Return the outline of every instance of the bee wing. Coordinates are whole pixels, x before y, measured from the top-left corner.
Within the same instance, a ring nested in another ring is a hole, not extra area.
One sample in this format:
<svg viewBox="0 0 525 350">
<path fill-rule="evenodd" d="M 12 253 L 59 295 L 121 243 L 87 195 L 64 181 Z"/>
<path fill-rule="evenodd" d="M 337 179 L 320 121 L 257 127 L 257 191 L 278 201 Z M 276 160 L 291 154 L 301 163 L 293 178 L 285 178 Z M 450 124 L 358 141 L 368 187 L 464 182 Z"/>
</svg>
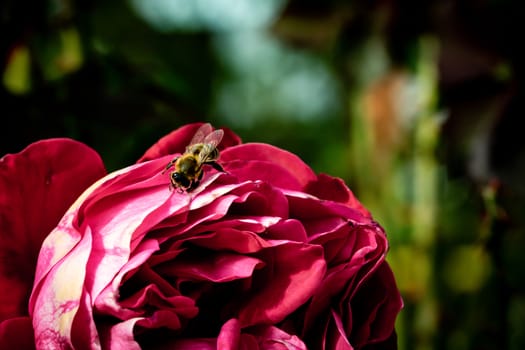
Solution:
<svg viewBox="0 0 525 350">
<path fill-rule="evenodd" d="M 206 136 L 202 142 L 202 143 L 210 145 L 214 148 L 220 143 L 224 135 L 224 131 L 222 129 L 218 129 L 212 132 L 211 132 Z"/>
<path fill-rule="evenodd" d="M 201 125 L 194 135 L 189 144 L 187 145 L 190 146 L 199 143 L 204 143 L 205 138 L 211 133 L 213 128 L 212 128 L 211 124 L 207 123 L 202 125 Z"/>
<path fill-rule="evenodd" d="M 217 158 L 218 154 L 216 147 L 221 141 L 225 132 L 221 128 L 208 134 L 202 142 L 205 146 L 201 150 L 200 157 L 202 162 L 204 163 L 215 160 Z"/>
</svg>

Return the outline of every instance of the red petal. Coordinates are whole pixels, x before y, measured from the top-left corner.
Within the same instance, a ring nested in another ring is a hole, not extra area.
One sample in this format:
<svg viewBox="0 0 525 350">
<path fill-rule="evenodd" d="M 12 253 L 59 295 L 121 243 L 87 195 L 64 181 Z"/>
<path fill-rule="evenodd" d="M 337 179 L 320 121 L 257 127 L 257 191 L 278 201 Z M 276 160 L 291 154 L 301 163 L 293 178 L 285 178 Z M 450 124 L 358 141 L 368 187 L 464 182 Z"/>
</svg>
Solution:
<svg viewBox="0 0 525 350">
<path fill-rule="evenodd" d="M 338 314 L 332 310 L 331 315 L 336 326 L 331 329 L 329 333 L 324 340 L 328 344 L 327 348 L 331 349 L 344 350 L 354 350 L 354 347 L 350 343 L 347 337 L 343 323 L 343 322 Z"/>
<path fill-rule="evenodd" d="M 201 281 L 210 281 L 222 283 L 238 279 L 246 278 L 252 275 L 254 271 L 265 264 L 257 258 L 223 252 L 214 254 L 208 253 L 208 259 L 196 258 L 180 259 L 165 268 L 158 268 L 163 276 L 169 277 L 174 276 L 180 280 Z"/>
<path fill-rule="evenodd" d="M 307 350 L 307 348 L 303 341 L 296 336 L 291 335 L 276 327 L 272 326 L 266 326 L 256 329 L 254 332 L 259 343 L 259 349 L 264 350 Z"/>
<path fill-rule="evenodd" d="M 139 318 L 134 318 L 113 325 L 109 323 L 101 323 L 98 328 L 101 340 L 102 347 L 103 349 L 126 350 L 140 350 L 141 346 L 136 341 L 133 332 L 136 323 L 138 322 Z"/>
<path fill-rule="evenodd" d="M 145 153 L 137 162 L 139 163 L 159 158 L 168 155 L 178 153 L 183 153 L 186 147 L 189 143 L 197 130 L 203 123 L 193 123 L 182 126 L 162 138 L 145 152 Z M 228 128 L 222 128 L 224 131 L 224 135 L 222 140 L 218 147 L 221 150 L 225 148 L 240 144 L 241 142 L 240 138 Z"/>
<path fill-rule="evenodd" d="M 217 339 L 217 350 L 235 350 L 239 349 L 239 346 L 241 334 L 240 322 L 236 319 L 231 319 L 225 323 L 222 327 L 219 335 Z"/>
<path fill-rule="evenodd" d="M 30 317 L 19 317 L 17 318 L 13 318 L 0 323 L 0 349 L 6 349 L 29 350 L 35 349 L 33 331 Z"/>
<path fill-rule="evenodd" d="M 104 166 L 98 154 L 86 145 L 69 139 L 49 139 L 32 144 L 18 154 L 9 154 L 0 159 L 0 290 L 0 320 L 19 315 L 27 315 L 27 303 L 32 284 L 38 254 L 42 241 L 57 223 L 74 200 L 92 183 L 105 174 Z"/>
<path fill-rule="evenodd" d="M 271 246 L 267 242 L 256 233 L 254 232 L 239 230 L 232 227 L 224 227 L 216 230 L 216 231 L 206 235 L 199 235 L 187 240 L 197 246 L 206 248 L 217 251 L 224 250 L 232 251 L 238 253 L 247 254 L 257 252 L 266 247 Z"/>
<path fill-rule="evenodd" d="M 353 323 L 356 326 L 352 330 L 352 340 L 355 345 L 370 344 L 385 341 L 391 337 L 394 327 L 396 318 L 403 306 L 403 301 L 397 288 L 393 274 L 387 262 L 383 262 L 376 271 L 372 274 L 359 291 L 351 302 Z"/>
<path fill-rule="evenodd" d="M 367 217 L 371 217 L 369 212 L 358 200 L 346 185 L 343 180 L 339 178 L 335 178 L 325 174 L 319 174 L 316 180 L 309 183 L 305 191 L 322 199 L 330 200 L 346 204 L 352 208 L 358 210 L 363 215 Z"/>
<path fill-rule="evenodd" d="M 260 180 L 265 181 L 275 186 L 292 190 L 302 190 L 311 182 L 316 180 L 317 178 L 313 170 L 294 154 L 267 144 L 255 143 L 249 143 L 229 148 L 222 152 L 219 161 L 225 168 L 229 172 L 238 177 L 240 181 L 249 180 Z"/>
<path fill-rule="evenodd" d="M 281 321 L 309 299 L 317 289 L 326 271 L 326 267 L 321 247 L 316 245 L 307 245 L 302 243 L 281 241 L 273 243 L 277 244 L 272 248 L 268 248 L 261 260 L 267 264 L 255 278 L 264 282 L 252 297 L 248 297 L 240 303 L 242 304 L 239 313 L 239 319 L 243 327 L 258 324 L 274 324 Z"/>
<path fill-rule="evenodd" d="M 330 232 L 341 225 L 350 222 L 358 224 L 368 224 L 372 223 L 369 217 L 363 217 L 361 213 L 345 205 L 330 201 L 321 201 L 313 197 L 302 196 L 297 193 L 288 193 L 288 200 L 290 207 L 290 217 L 297 219 L 302 223 L 305 228 L 308 235 L 309 239 L 313 239 L 318 235 L 326 232 Z"/>
<path fill-rule="evenodd" d="M 345 240 L 345 231 L 339 231 L 325 236 L 321 236 L 313 242 L 320 244 L 324 247 L 328 244 L 339 245 L 349 245 L 352 250 L 341 255 L 344 256 L 349 253 L 351 256 L 349 260 L 333 267 L 330 267 L 326 276 L 313 298 L 306 311 L 305 318 L 305 328 L 308 332 L 322 313 L 329 309 L 330 305 L 335 300 L 350 300 L 356 292 L 358 292 L 368 276 L 376 271 L 380 265 L 384 263 L 384 255 L 387 249 L 387 244 L 385 236 L 381 230 L 366 226 L 362 226 L 352 230 L 348 235 L 356 236 L 354 239 Z"/>
</svg>

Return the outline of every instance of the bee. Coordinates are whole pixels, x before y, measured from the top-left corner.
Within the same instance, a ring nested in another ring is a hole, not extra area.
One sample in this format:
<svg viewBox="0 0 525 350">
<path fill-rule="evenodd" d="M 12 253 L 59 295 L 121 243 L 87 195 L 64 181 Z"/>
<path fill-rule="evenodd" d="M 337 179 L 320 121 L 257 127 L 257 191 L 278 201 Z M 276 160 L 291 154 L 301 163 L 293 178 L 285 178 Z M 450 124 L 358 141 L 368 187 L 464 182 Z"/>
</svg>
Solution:
<svg viewBox="0 0 525 350">
<path fill-rule="evenodd" d="M 223 137 L 224 133 L 223 129 L 212 130 L 212 126 L 208 123 L 201 126 L 197 131 L 186 148 L 184 153 L 170 161 L 165 168 L 163 173 L 173 167 L 174 169 L 170 174 L 170 189 L 177 189 L 181 192 L 189 192 L 195 189 L 199 184 L 203 176 L 203 169 L 204 165 L 209 165 L 218 171 L 224 172 L 223 167 L 216 162 L 219 157 L 219 152 L 217 148 Z"/>
</svg>

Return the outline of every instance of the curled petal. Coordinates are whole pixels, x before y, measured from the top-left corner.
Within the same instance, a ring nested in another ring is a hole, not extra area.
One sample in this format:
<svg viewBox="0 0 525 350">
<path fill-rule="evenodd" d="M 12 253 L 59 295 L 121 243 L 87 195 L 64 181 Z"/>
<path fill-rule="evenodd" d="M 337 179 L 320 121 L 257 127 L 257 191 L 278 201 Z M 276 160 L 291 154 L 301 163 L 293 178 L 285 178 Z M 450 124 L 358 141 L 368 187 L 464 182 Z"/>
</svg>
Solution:
<svg viewBox="0 0 525 350">
<path fill-rule="evenodd" d="M 256 328 L 253 332 L 259 344 L 259 349 L 264 350 L 307 350 L 306 346 L 296 335 L 291 335 L 276 327 L 272 326 L 263 326 Z"/>
<path fill-rule="evenodd" d="M 220 160 L 226 170 L 239 178 L 240 181 L 251 180 L 260 180 L 265 181 L 277 187 L 285 188 L 291 190 L 303 190 L 309 183 L 317 178 L 313 170 L 309 167 L 297 156 L 289 152 L 267 144 L 255 143 L 249 143 L 229 148 L 222 152 Z"/>
<path fill-rule="evenodd" d="M 386 239 L 380 230 L 377 230 L 372 227 L 366 226 L 354 229 L 351 234 L 344 230 L 335 232 L 331 237 L 335 246 L 339 245 L 341 250 L 345 250 L 349 248 L 350 252 L 344 252 L 344 256 L 349 256 L 345 261 L 330 268 L 321 285 L 312 299 L 305 316 L 305 329 L 309 330 L 321 314 L 330 308 L 330 306 L 336 298 L 342 301 L 350 300 L 363 284 L 367 280 L 368 276 L 378 269 L 380 265 L 384 264 L 384 255 L 386 251 Z M 328 246 L 327 241 L 324 242 L 320 237 L 319 242 Z M 327 240 L 328 237 L 321 237 Z"/>
<path fill-rule="evenodd" d="M 196 350 L 307 350 L 306 346 L 297 336 L 291 335 L 276 327 L 267 325 L 255 327 L 247 331 L 241 327 L 240 321 L 234 318 L 224 323 L 217 338 L 202 338 L 177 340 L 168 344 L 164 344 L 160 347 L 156 347 L 156 349 L 173 349 Z"/>
<path fill-rule="evenodd" d="M 271 226 L 266 233 L 266 237 L 269 239 L 282 240 L 287 240 L 299 242 L 307 242 L 308 239 L 306 231 L 303 225 L 299 220 L 293 219 L 286 219 L 280 221 L 274 225 Z"/>
<path fill-rule="evenodd" d="M 399 292 L 396 286 L 393 274 L 387 263 L 383 262 L 373 274 L 368 279 L 356 295 L 352 303 L 352 319 L 353 317 L 352 342 L 358 346 L 364 344 L 370 344 L 388 341 L 394 332 L 394 326 L 396 317 L 403 306 L 403 302 Z"/>
<path fill-rule="evenodd" d="M 99 325 L 102 347 L 104 349 L 127 350 L 141 350 L 141 347 L 135 339 L 133 331 L 136 324 L 142 318 L 136 317 L 114 325 L 105 324 Z"/>
<path fill-rule="evenodd" d="M 276 327 L 272 326 L 259 326 L 252 329 L 248 332 L 241 330 L 240 323 L 237 319 L 231 319 L 224 324 L 217 340 L 217 350 L 253 350 L 257 349 L 262 350 L 307 350 L 306 346 L 297 336 L 291 335 Z"/>
<path fill-rule="evenodd" d="M 89 305 L 85 303 L 83 289 L 85 279 L 87 262 L 92 245 L 91 236 L 87 233 L 82 238 L 66 256 L 67 263 L 53 265 L 45 275 L 40 277 L 35 283 L 30 302 L 30 312 L 32 316 L 37 348 L 51 348 L 74 347 L 72 336 L 73 323 L 80 309 L 87 306 L 89 310 L 79 313 L 84 317 L 92 318 L 92 313 Z M 86 331 L 94 327 L 92 319 L 82 326 Z M 60 234 L 59 230 L 53 232 L 48 238 L 55 234 Z M 52 249 L 47 246 L 42 249 Z M 52 250 L 49 254 L 53 254 Z"/>
<path fill-rule="evenodd" d="M 327 349 L 348 350 L 354 350 L 354 348 L 349 341 L 342 321 L 340 315 L 332 310 L 331 314 L 333 325 L 329 332 L 325 337 L 324 342 L 326 343 L 325 346 Z"/>
<path fill-rule="evenodd" d="M 258 252 L 262 249 L 270 246 L 271 245 L 256 233 L 249 231 L 241 230 L 231 227 L 223 227 L 225 228 L 220 228 L 209 234 L 205 235 L 201 235 L 187 240 L 198 246 L 207 248 L 211 250 L 228 250 L 245 254 Z"/>
<path fill-rule="evenodd" d="M 252 257 L 226 253 L 209 255 L 205 260 L 199 257 L 195 258 L 189 258 L 186 260 L 178 259 L 180 260 L 160 270 L 163 275 L 176 277 L 181 281 L 210 281 L 218 283 L 222 283 L 248 277 L 252 275 L 254 270 L 264 264 L 258 259 Z"/>
<path fill-rule="evenodd" d="M 267 267 L 260 272 L 264 275 L 258 277 L 262 282 L 260 287 L 255 291 L 254 295 L 241 303 L 242 306 L 239 313 L 239 319 L 242 326 L 246 326 L 258 324 L 275 324 L 281 321 L 309 299 L 317 289 L 326 271 L 326 264 L 323 258 L 323 252 L 320 246 L 308 245 L 295 242 L 281 241 L 283 242 L 275 242 L 275 247 L 266 250 L 266 255 L 261 259 L 267 263 Z"/>
<path fill-rule="evenodd" d="M 340 178 L 335 178 L 325 174 L 319 174 L 316 180 L 309 183 L 304 191 L 319 198 L 333 201 L 345 204 L 354 209 L 358 210 L 363 216 L 370 217 L 371 215 L 367 209 L 359 202 L 352 192 Z"/>
<path fill-rule="evenodd" d="M 217 350 L 235 350 L 240 349 L 241 328 L 238 319 L 231 319 L 225 323 L 222 327 L 219 335 L 217 341 Z"/>
</svg>

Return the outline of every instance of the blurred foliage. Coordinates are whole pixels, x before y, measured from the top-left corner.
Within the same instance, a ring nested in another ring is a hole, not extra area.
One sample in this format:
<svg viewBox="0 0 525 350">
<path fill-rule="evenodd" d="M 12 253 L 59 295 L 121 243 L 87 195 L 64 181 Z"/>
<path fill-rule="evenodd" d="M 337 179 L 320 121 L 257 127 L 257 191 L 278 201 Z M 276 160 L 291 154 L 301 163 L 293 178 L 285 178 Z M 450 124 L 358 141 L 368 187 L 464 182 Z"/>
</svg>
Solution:
<svg viewBox="0 0 525 350">
<path fill-rule="evenodd" d="M 1 71 L 0 104 L 2 120 L 0 154 L 17 152 L 31 142 L 47 137 L 74 137 L 99 151 L 110 171 L 131 164 L 158 138 L 185 123 L 204 120 L 233 129 L 246 141 L 269 142 L 298 154 L 317 171 L 342 177 L 388 232 L 391 248 L 388 256 L 406 304 L 398 320 L 399 349 L 521 349 L 525 347 L 525 253 L 525 181 L 525 143 L 519 126 L 524 114 L 524 56 L 520 48 L 523 17 L 518 1 L 417 1 L 211 0 L 136 0 L 107 2 L 92 0 L 4 0 L 0 5 L 0 65 Z"/>
</svg>

